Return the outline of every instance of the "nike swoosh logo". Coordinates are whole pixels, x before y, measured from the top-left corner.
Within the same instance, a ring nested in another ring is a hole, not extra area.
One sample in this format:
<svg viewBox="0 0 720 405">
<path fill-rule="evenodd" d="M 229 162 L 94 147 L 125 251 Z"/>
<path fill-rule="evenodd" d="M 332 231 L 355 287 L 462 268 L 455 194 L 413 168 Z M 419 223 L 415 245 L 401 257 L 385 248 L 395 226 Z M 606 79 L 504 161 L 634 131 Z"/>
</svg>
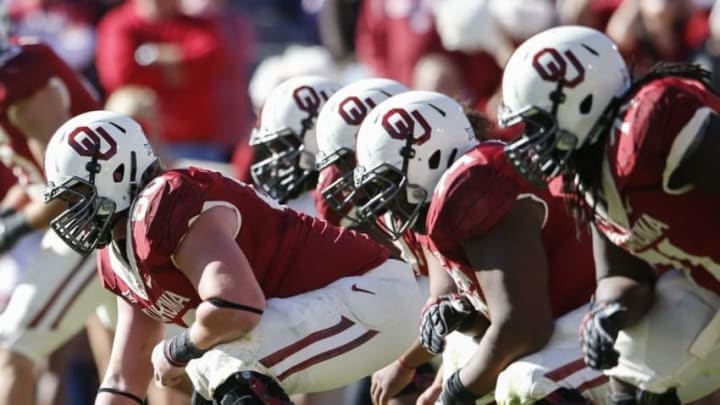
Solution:
<svg viewBox="0 0 720 405">
<path fill-rule="evenodd" d="M 361 292 L 363 292 L 369 294 L 375 295 L 375 293 L 371 291 L 358 287 L 357 284 L 353 284 L 351 288 L 352 291 Z"/>
</svg>

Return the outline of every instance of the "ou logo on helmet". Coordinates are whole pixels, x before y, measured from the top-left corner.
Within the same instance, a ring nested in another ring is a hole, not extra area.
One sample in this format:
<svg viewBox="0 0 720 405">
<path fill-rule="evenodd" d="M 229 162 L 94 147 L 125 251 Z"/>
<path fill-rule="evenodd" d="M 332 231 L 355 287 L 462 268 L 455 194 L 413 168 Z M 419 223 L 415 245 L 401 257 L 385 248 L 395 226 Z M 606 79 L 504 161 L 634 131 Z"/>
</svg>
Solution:
<svg viewBox="0 0 720 405">
<path fill-rule="evenodd" d="M 95 130 L 85 126 L 75 128 L 69 135 L 68 138 L 69 145 L 81 156 L 91 157 L 96 156 L 98 160 L 110 160 L 117 152 L 117 143 L 107 131 L 103 128 L 99 127 Z"/>
<path fill-rule="evenodd" d="M 370 109 L 374 108 L 376 104 L 368 97 L 364 102 L 359 98 L 355 96 L 350 96 L 339 103 L 339 114 L 348 125 L 359 126 L 362 122 Z"/>
<path fill-rule="evenodd" d="M 293 91 L 293 98 L 299 109 L 311 114 L 316 115 L 322 102 L 327 100 L 330 96 L 324 91 L 319 92 L 311 86 L 300 86 Z"/>
<path fill-rule="evenodd" d="M 415 110 L 410 113 L 404 109 L 400 108 L 393 108 L 385 113 L 382 119 L 381 124 L 385 130 L 393 139 L 406 140 L 410 139 L 412 144 L 417 145 L 422 145 L 430 138 L 431 132 L 431 127 L 419 111 Z M 419 124 L 421 131 L 419 135 L 415 135 L 415 123 Z"/>
<path fill-rule="evenodd" d="M 571 50 L 565 50 L 561 56 L 559 51 L 553 48 L 544 48 L 534 55 L 533 60 L 533 66 L 543 80 L 551 82 L 560 82 L 564 87 L 573 88 L 584 80 L 585 73 L 585 69 L 576 56 Z M 573 66 L 569 72 L 568 63 Z"/>
</svg>

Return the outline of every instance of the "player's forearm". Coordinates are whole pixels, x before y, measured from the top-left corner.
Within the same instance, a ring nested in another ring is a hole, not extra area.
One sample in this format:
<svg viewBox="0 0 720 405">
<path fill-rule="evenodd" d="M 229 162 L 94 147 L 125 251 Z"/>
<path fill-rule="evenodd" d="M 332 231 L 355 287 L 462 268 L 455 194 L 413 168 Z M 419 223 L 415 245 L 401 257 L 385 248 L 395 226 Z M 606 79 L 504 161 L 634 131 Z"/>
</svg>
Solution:
<svg viewBox="0 0 720 405">
<path fill-rule="evenodd" d="M 0 211 L 9 209 L 13 209 L 17 211 L 22 209 L 30 203 L 33 202 L 27 192 L 25 187 L 17 184 L 15 184 L 8 190 L 5 196 L 0 204 Z"/>
<path fill-rule="evenodd" d="M 624 315 L 622 321 L 623 329 L 635 324 L 644 317 L 652 305 L 654 298 L 654 283 L 635 280 L 627 277 L 619 276 L 612 276 L 600 279 L 596 288 L 594 300 L 598 302 L 609 301 L 619 302 L 628 309 Z"/>
<path fill-rule="evenodd" d="M 143 398 L 153 375 L 153 367 L 151 361 L 151 354 L 154 347 L 163 337 L 165 329 L 163 324 L 146 316 L 138 309 L 132 307 L 120 297 L 117 297 L 118 317 L 110 360 L 100 388 L 112 390 L 117 390 L 138 398 Z M 136 405 L 138 401 L 133 401 L 128 396 L 107 391 L 97 393 L 96 404 L 131 404 Z"/>
<path fill-rule="evenodd" d="M 41 202 L 33 202 L 27 205 L 23 208 L 22 212 L 28 224 L 34 229 L 44 229 L 50 222 L 53 219 L 63 212 L 65 208 L 63 200 L 57 199 L 46 204 Z"/>
<path fill-rule="evenodd" d="M 148 361 L 147 367 L 140 365 L 134 368 L 126 364 L 127 367 L 123 368 L 121 364 L 111 361 L 101 385 L 102 391 L 96 395 L 95 405 L 137 405 L 138 402 L 129 396 L 133 396 L 143 399 L 148 385 L 151 381 L 152 371 Z"/>
<path fill-rule="evenodd" d="M 410 347 L 403 354 L 400 358 L 401 364 L 405 367 L 412 368 L 416 368 L 432 359 L 434 355 L 430 353 L 422 347 L 422 345 L 420 341 L 416 339 Z"/>
<path fill-rule="evenodd" d="M 491 392 L 495 385 L 499 373 L 518 358 L 536 351 L 543 347 L 549 338 L 550 333 L 543 331 L 531 331 L 521 325 L 502 322 L 497 322 L 489 327 L 479 342 L 476 352 L 460 372 L 460 378 L 467 389 L 479 396 Z"/>
</svg>

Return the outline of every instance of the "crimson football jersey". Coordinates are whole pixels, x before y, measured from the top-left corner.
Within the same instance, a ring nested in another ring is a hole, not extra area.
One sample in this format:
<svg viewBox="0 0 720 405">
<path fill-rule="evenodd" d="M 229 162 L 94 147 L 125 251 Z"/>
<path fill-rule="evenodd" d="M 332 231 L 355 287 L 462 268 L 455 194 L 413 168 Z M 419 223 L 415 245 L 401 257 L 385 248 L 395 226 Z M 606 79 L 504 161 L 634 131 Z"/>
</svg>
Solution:
<svg viewBox="0 0 720 405">
<path fill-rule="evenodd" d="M 32 155 L 27 144 L 27 139 L 20 129 L 10 123 L 8 117 L 8 108 L 15 103 L 26 98 L 47 85 L 49 80 L 54 77 L 63 83 L 69 94 L 71 116 L 100 108 L 99 102 L 79 76 L 46 45 L 39 43 L 14 43 L 0 52 L 0 161 L 11 168 L 22 184 L 37 183 L 45 183 L 41 167 Z"/>
<path fill-rule="evenodd" d="M 674 268 L 682 269 L 701 285 L 720 294 L 720 216 L 718 212 L 720 197 L 687 187 L 673 188 L 670 178 L 704 126 L 709 115 L 720 111 L 720 99 L 695 81 L 671 77 L 650 82 L 639 89 L 623 106 L 609 141 L 603 166 L 602 196 L 604 200 L 598 209 L 598 228 L 615 244 L 648 262 L 659 272 Z"/>
<path fill-rule="evenodd" d="M 508 213 L 515 201 L 521 198 L 531 198 L 545 205 L 545 219 L 542 230 L 542 240 L 547 258 L 549 273 L 549 293 L 553 315 L 557 317 L 589 301 L 595 284 L 591 240 L 586 232 L 578 239 L 573 219 L 567 210 L 559 193 L 561 185 L 557 182 L 553 183 L 549 190 L 533 186 L 518 174 L 507 160 L 503 152 L 504 142 L 486 142 L 471 150 L 456 161 L 444 174 L 435 190 L 427 218 L 427 237 L 419 238 L 437 257 L 453 278 L 461 292 L 468 292 L 477 307 L 482 308 L 482 292 L 473 269 L 465 256 L 463 242 L 486 234 Z M 509 254 L 523 254 L 523 245 L 509 246 Z M 526 271 L 535 271 L 529 267 Z"/>
<path fill-rule="evenodd" d="M 114 266 L 121 263 L 112 246 L 104 249 L 100 256 L 100 274 L 104 286 L 150 315 L 164 322 L 186 323 L 185 314 L 199 304 L 200 300 L 193 286 L 180 270 L 173 264 L 172 256 L 196 217 L 206 210 L 219 205 L 234 209 L 238 216 L 239 227 L 236 240 L 249 262 L 266 298 L 283 298 L 321 288 L 343 277 L 363 274 L 384 262 L 390 253 L 383 247 L 362 234 L 332 226 L 323 221 L 272 203 L 249 186 L 213 172 L 195 168 L 183 170 L 170 170 L 150 182 L 140 194 L 133 205 L 127 251 L 129 266 Z"/>
</svg>

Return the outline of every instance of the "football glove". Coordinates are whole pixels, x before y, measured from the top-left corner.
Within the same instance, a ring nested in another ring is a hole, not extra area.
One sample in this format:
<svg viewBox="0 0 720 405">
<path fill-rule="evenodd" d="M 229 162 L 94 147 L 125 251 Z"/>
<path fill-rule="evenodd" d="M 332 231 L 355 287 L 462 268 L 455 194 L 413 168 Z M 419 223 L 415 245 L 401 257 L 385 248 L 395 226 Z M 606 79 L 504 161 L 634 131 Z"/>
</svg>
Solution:
<svg viewBox="0 0 720 405">
<path fill-rule="evenodd" d="M 614 348 L 614 344 L 619 332 L 622 327 L 622 319 L 627 311 L 627 308 L 617 302 L 601 302 L 592 304 L 590 311 L 586 314 L 581 323 L 580 332 L 581 345 L 585 363 L 590 367 L 597 370 L 603 370 L 611 368 L 618 364 L 619 354 Z"/>
<path fill-rule="evenodd" d="M 13 209 L 7 209 L 0 212 L 0 254 L 4 253 L 10 250 L 21 237 L 32 231 L 32 227 L 28 223 L 24 215 L 20 212 L 18 212 Z"/>
<path fill-rule="evenodd" d="M 436 355 L 444 352 L 445 341 L 445 337 L 452 332 L 456 330 L 462 331 L 472 326 L 478 314 L 477 310 L 473 306 L 467 297 L 463 295 L 451 294 L 438 297 L 426 305 L 421 314 L 420 337 L 421 343 L 424 348 L 431 353 Z"/>
</svg>

